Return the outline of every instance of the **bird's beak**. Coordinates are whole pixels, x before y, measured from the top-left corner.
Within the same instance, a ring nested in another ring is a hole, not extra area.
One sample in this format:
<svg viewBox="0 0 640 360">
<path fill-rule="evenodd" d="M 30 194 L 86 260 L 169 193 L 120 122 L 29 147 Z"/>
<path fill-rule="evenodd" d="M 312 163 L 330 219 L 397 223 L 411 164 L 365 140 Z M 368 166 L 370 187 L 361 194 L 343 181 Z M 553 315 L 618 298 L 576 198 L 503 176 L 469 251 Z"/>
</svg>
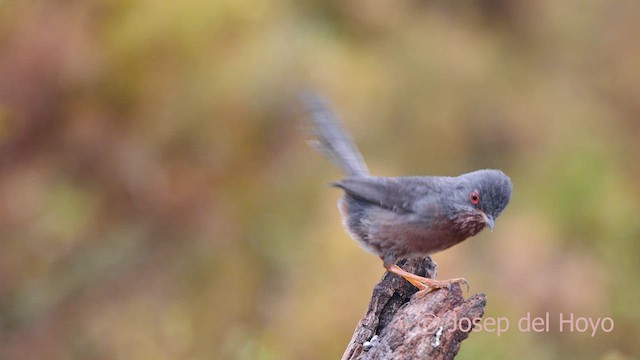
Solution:
<svg viewBox="0 0 640 360">
<path fill-rule="evenodd" d="M 493 231 L 495 223 L 493 216 L 489 215 L 488 215 L 482 211 L 479 211 L 484 220 L 491 231 Z"/>
</svg>

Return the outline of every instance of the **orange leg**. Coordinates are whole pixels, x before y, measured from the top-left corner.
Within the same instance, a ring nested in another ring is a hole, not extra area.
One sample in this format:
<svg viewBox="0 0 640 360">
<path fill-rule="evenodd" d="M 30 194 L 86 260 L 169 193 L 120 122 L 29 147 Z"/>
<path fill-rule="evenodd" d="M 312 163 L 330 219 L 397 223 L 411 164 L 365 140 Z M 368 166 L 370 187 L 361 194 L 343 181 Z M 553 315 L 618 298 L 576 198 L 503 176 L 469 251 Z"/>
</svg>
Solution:
<svg viewBox="0 0 640 360">
<path fill-rule="evenodd" d="M 438 288 L 448 287 L 452 284 L 457 283 L 463 284 L 467 287 L 467 291 L 469 290 L 469 286 L 467 281 L 463 278 L 458 278 L 446 280 L 438 280 L 422 277 L 411 273 L 406 271 L 394 264 L 393 264 L 387 268 L 388 271 L 403 277 L 404 278 L 420 290 L 420 291 L 425 290 L 428 292 Z"/>
</svg>

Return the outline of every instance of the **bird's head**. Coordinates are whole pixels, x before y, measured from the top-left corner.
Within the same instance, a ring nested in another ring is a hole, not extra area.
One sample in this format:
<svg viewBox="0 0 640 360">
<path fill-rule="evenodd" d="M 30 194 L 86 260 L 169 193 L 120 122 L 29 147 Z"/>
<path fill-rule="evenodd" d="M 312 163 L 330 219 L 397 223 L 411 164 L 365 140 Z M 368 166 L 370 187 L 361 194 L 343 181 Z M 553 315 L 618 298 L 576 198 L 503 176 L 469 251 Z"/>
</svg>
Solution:
<svg viewBox="0 0 640 360">
<path fill-rule="evenodd" d="M 456 184 L 453 190 L 453 202 L 450 214 L 452 220 L 456 223 L 458 230 L 469 236 L 473 236 L 486 227 L 493 229 L 497 218 L 506 207 L 510 200 L 512 192 L 512 184 L 510 178 L 499 170 L 480 170 L 461 175 L 456 178 Z"/>
</svg>

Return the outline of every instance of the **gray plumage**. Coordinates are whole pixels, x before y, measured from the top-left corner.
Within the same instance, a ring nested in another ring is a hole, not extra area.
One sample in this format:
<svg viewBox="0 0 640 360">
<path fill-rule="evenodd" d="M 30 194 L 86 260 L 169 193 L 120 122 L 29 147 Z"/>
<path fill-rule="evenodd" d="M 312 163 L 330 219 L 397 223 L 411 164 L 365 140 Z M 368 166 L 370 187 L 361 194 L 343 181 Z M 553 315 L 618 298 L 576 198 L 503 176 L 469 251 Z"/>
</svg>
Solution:
<svg viewBox="0 0 640 360">
<path fill-rule="evenodd" d="M 452 246 L 477 233 L 488 226 L 492 229 L 495 221 L 509 203 L 512 191 L 511 180 L 500 170 L 480 170 L 453 177 L 426 176 L 384 177 L 370 176 L 362 156 L 342 126 L 327 102 L 316 95 L 307 93 L 303 98 L 315 127 L 315 135 L 324 153 L 344 170 L 348 177 L 332 184 L 346 192 L 339 204 L 346 229 L 365 249 L 381 257 L 387 267 L 402 258 L 425 256 Z"/>
<path fill-rule="evenodd" d="M 301 96 L 310 114 L 310 118 L 314 123 L 314 134 L 317 142 L 312 145 L 325 154 L 330 160 L 343 169 L 346 175 L 354 177 L 368 175 L 369 171 L 359 150 L 348 134 L 342 126 L 337 116 L 331 109 L 327 101 L 314 93 L 308 92 Z"/>
</svg>

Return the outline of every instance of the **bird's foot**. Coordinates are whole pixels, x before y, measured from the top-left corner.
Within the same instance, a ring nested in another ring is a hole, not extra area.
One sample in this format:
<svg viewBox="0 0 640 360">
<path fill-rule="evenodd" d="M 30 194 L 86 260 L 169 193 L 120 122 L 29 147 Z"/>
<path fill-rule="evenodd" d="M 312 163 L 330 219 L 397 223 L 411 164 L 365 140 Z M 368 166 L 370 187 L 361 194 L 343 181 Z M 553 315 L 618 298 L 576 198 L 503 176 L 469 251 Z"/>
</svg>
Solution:
<svg viewBox="0 0 640 360">
<path fill-rule="evenodd" d="M 394 264 L 390 266 L 387 270 L 392 273 L 399 275 L 403 277 L 421 291 L 429 292 L 441 288 L 446 288 L 450 289 L 453 284 L 457 283 L 461 285 L 465 285 L 469 292 L 469 285 L 465 278 L 457 278 L 445 280 L 438 280 L 422 277 L 406 271 Z"/>
<path fill-rule="evenodd" d="M 469 285 L 466 279 L 462 278 L 457 278 L 445 280 L 438 280 L 426 278 L 424 279 L 428 281 L 422 283 L 426 288 L 419 290 L 427 290 L 427 292 L 437 289 L 441 288 L 445 288 L 450 289 L 452 285 L 457 283 L 466 287 L 467 293 L 469 290 Z"/>
</svg>

